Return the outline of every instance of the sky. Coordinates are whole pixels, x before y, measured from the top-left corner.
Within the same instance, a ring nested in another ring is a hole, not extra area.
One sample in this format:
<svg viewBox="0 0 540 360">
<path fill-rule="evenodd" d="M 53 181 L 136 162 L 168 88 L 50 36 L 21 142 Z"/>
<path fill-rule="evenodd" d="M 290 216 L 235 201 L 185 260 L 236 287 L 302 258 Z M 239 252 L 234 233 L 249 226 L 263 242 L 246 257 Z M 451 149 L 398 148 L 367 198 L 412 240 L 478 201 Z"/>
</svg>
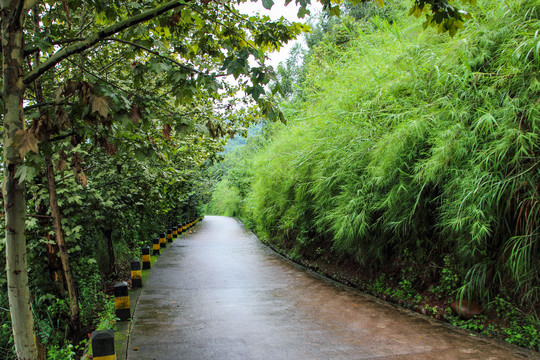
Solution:
<svg viewBox="0 0 540 360">
<path fill-rule="evenodd" d="M 304 23 L 308 20 L 309 15 L 302 19 L 297 17 L 297 14 L 299 6 L 295 5 L 295 1 L 292 1 L 288 6 L 284 6 L 285 0 L 275 0 L 275 3 L 270 10 L 264 8 L 261 0 L 254 2 L 249 1 L 241 4 L 238 7 L 241 12 L 250 15 L 258 13 L 269 16 L 273 20 L 277 20 L 282 16 L 291 22 L 300 22 Z M 303 36 L 295 41 L 290 42 L 281 48 L 279 52 L 274 52 L 269 55 L 270 61 L 266 63 L 276 68 L 279 63 L 286 60 L 290 51 L 296 42 L 300 42 L 304 43 L 304 39 Z M 308 7 L 312 15 L 316 13 L 318 9 L 322 9 L 322 5 L 318 1 Z"/>
</svg>

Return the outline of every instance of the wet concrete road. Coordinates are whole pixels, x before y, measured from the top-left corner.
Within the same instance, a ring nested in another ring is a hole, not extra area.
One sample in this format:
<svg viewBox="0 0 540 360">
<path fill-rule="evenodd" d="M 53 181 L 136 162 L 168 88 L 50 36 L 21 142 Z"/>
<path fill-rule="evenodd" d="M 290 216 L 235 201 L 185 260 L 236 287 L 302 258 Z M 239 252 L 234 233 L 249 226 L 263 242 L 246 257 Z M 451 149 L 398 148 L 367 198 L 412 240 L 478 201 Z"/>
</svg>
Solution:
<svg viewBox="0 0 540 360">
<path fill-rule="evenodd" d="M 142 291 L 135 311 L 128 348 L 128 360 L 209 359 L 466 359 L 511 359 L 540 358 L 531 352 L 478 336 L 474 337 L 465 332 L 408 311 L 396 308 L 382 301 L 320 278 L 285 261 L 266 248 L 236 220 L 224 217 L 206 216 L 195 233 L 182 236 L 166 249 L 154 266 Z"/>
</svg>

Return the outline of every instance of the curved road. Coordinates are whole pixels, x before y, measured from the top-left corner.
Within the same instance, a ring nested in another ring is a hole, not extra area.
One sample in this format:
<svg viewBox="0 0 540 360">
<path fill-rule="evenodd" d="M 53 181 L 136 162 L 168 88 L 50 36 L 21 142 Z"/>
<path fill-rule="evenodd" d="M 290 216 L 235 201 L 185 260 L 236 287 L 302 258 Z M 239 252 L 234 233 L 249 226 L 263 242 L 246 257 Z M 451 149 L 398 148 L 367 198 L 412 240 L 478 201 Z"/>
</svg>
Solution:
<svg viewBox="0 0 540 360">
<path fill-rule="evenodd" d="M 181 236 L 164 251 L 154 266 L 142 291 L 134 314 L 128 348 L 128 360 L 225 359 L 444 359 L 512 359 L 537 358 L 536 354 L 502 343 L 468 333 L 406 310 L 399 309 L 375 298 L 326 280 L 285 261 L 264 246 L 235 219 L 207 215 L 193 234 Z"/>
</svg>

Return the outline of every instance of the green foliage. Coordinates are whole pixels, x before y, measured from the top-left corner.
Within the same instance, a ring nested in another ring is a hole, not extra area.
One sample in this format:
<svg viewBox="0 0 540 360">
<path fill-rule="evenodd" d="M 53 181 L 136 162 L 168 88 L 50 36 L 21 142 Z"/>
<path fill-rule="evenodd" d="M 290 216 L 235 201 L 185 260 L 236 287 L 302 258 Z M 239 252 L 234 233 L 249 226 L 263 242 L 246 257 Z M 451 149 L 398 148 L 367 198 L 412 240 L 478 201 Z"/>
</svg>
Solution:
<svg viewBox="0 0 540 360">
<path fill-rule="evenodd" d="M 237 188 L 231 185 L 229 181 L 225 180 L 220 182 L 216 187 L 213 192 L 212 205 L 208 208 L 208 212 L 212 214 L 218 214 L 226 216 L 234 217 L 240 214 L 241 210 L 241 206 L 242 198 Z"/>
<path fill-rule="evenodd" d="M 98 315 L 99 321 L 96 327 L 96 330 L 101 330 L 116 329 L 116 314 L 114 298 L 110 298 L 105 301 L 103 309 Z"/>
<path fill-rule="evenodd" d="M 436 285 L 431 287 L 430 290 L 431 292 L 439 297 L 439 299 L 442 298 L 454 296 L 457 290 L 459 282 L 459 277 L 456 271 L 455 267 L 451 261 L 448 255 L 443 258 L 444 264 L 440 272 L 441 274 L 440 282 Z"/>
<path fill-rule="evenodd" d="M 0 329 L 0 355 L 2 359 L 11 360 L 16 360 L 17 357 L 13 350 L 14 345 L 13 342 L 12 332 L 11 325 L 9 321 L 2 321 Z"/>
<path fill-rule="evenodd" d="M 538 44 L 540 10 L 536 1 L 517 0 L 510 2 L 479 2 L 474 19 L 452 39 L 447 36 L 433 36 L 403 22 L 403 13 L 389 21 L 376 16 L 337 24 L 314 44 L 305 58 L 300 96 L 282 104 L 289 125 L 277 125 L 269 143 L 255 153 L 249 153 L 251 170 L 246 172 L 250 185 L 241 216 L 251 220 L 257 232 L 278 246 L 300 255 L 314 251 L 322 245 L 340 255 L 353 257 L 362 266 L 376 270 L 392 261 L 409 249 L 413 264 L 438 264 L 442 269 L 442 278 L 433 291 L 443 297 L 453 294 L 488 302 L 499 292 L 512 294 L 511 302 L 533 315 L 540 304 L 540 210 L 538 158 L 540 142 L 539 86 L 540 56 Z M 396 279 L 402 296 L 414 296 L 414 271 Z M 345 27 L 350 35 L 346 43 L 342 42 Z"/>
<path fill-rule="evenodd" d="M 498 317 L 504 320 L 505 325 L 501 327 L 500 331 L 501 335 L 505 337 L 505 341 L 517 345 L 527 347 L 534 349 L 540 349 L 540 341 L 539 336 L 540 322 L 537 315 L 532 316 L 525 314 L 514 305 L 508 301 L 508 297 L 496 296 L 491 303 L 490 301 L 488 308 L 496 312 Z"/>
<path fill-rule="evenodd" d="M 69 344 L 65 345 L 67 346 L 61 348 L 55 345 L 50 347 L 49 348 L 47 352 L 47 360 L 71 360 L 76 359 L 76 354 L 73 348 L 73 345 Z"/>
<path fill-rule="evenodd" d="M 38 2 L 16 19 L 9 19 L 11 7 L 3 12 L 3 24 L 24 20 L 20 30 L 25 46 L 21 67 L 11 66 L 15 78 L 28 86 L 18 102 L 25 105 L 22 130 L 4 142 L 25 158 L 14 175 L 27 184 L 27 234 L 30 287 L 38 341 L 50 345 L 49 358 L 71 358 L 73 350 L 67 342 L 78 334 L 71 334 L 67 319 L 69 303 L 54 241 L 55 230 L 64 234 L 85 326 L 110 325 L 110 301 L 102 294 L 109 281 L 114 281 L 149 240 L 164 228 L 200 214 L 202 202 L 208 199 L 202 174 L 222 149 L 221 137 L 243 133 L 259 111 L 271 120 L 284 119 L 265 89 L 273 74 L 264 64 L 265 53 L 300 35 L 305 25 L 240 14 L 226 3 L 177 2 L 167 16 L 155 16 L 161 2 Z M 254 156 L 228 169 L 211 205 L 216 211 L 242 217 L 298 255 L 329 245 L 335 250 L 355 256 L 360 261 L 382 260 L 396 248 L 414 247 L 400 237 L 410 233 L 428 248 L 434 226 L 431 220 L 410 216 L 405 222 L 400 215 L 414 202 L 414 211 L 430 213 L 440 195 L 452 198 L 445 184 L 435 184 L 445 170 L 426 175 L 414 170 L 440 138 L 434 134 L 433 113 L 423 105 L 403 117 L 398 114 L 412 104 L 393 105 L 392 99 L 406 99 L 410 79 L 425 79 L 426 69 L 441 59 L 441 53 L 415 59 L 426 50 L 402 42 L 393 11 L 366 6 L 350 10 L 349 15 L 321 32 L 324 36 L 299 74 L 286 74 L 297 87 L 302 83 L 303 109 L 319 104 L 295 120 L 292 131 L 263 150 L 265 141 L 247 146 Z M 501 133 L 484 106 L 485 120 L 473 127 L 499 141 L 502 152 L 509 143 L 521 146 L 506 154 L 486 154 L 502 163 L 515 160 L 494 176 L 481 166 L 471 182 L 489 189 L 513 169 L 511 180 L 498 195 L 501 200 L 513 187 L 526 181 L 514 199 L 521 226 L 505 249 L 511 254 L 506 265 L 520 289 L 529 290 L 531 279 L 536 279 L 534 234 L 536 207 L 532 160 L 527 171 L 517 166 L 521 158 L 536 153 L 535 136 L 520 136 L 537 125 L 528 123 L 538 110 L 521 113 L 525 105 L 515 101 L 515 111 L 506 117 L 521 115 L 520 126 Z M 522 93 L 522 73 L 512 72 L 526 60 L 538 61 L 535 39 L 529 34 L 534 19 L 520 23 L 523 42 L 514 50 L 516 39 L 500 44 L 494 40 L 507 38 L 501 33 L 479 54 L 463 53 L 468 71 L 489 70 L 507 63 L 490 64 L 494 54 L 510 52 L 513 67 L 495 82 L 499 88 L 512 81 L 513 87 L 507 102 L 531 97 Z M 486 237 L 496 217 L 476 210 L 477 194 L 455 177 L 457 189 L 473 194 L 465 205 L 463 223 L 452 223 L 436 230 L 450 239 L 458 239 L 461 253 L 467 253 L 466 240 L 479 243 L 479 251 L 488 260 Z M 426 10 L 430 18 L 425 21 L 453 35 L 464 15 L 453 7 L 439 7 L 443 0 L 416 1 L 413 13 Z M 44 167 L 45 157 L 53 161 L 62 229 L 54 229 L 50 221 L 49 199 Z M 456 76 L 444 74 L 425 91 L 424 97 L 418 97 L 420 105 L 430 103 L 427 94 L 452 89 Z M 9 318 L 2 314 L 0 340 L 6 358 L 12 357 Z M 86 41 L 117 23 L 126 27 L 89 47 Z M 335 82 L 336 68 L 360 58 L 354 70 L 340 75 L 346 82 Z M 149 20 L 131 27 L 124 20 L 145 12 Z M 409 178 L 431 176 L 418 194 Z M 492 80 L 470 75 L 463 87 Z M 484 286 L 474 272 L 467 289 Z M 394 47 L 387 59 L 379 59 L 382 46 Z M 340 13 L 339 5 L 325 2 L 329 14 Z M 253 102 L 233 97 L 241 90 L 252 97 Z M 367 50 L 360 54 L 346 52 L 346 48 L 360 46 Z M 380 129 L 389 129 L 405 141 L 400 143 Z M 461 242 L 460 234 L 473 228 L 472 237 Z M 336 83 L 335 93 L 320 91 L 330 83 Z M 406 278 L 400 288 L 409 294 L 411 285 Z M 231 74 L 241 85 L 233 86 L 225 78 Z M 388 119 L 367 114 L 379 109 Z M 358 82 L 372 90 L 359 94 Z M 404 120 L 419 116 L 413 128 Z M 301 1 L 300 13 L 305 15 L 307 2 Z M 440 206 L 439 214 L 457 212 Z M 388 40 L 376 34 L 387 32 L 394 37 Z M 278 124 L 268 130 L 284 133 Z M 536 299 L 536 291 L 529 292 L 525 298 Z M 7 299 L 0 297 L 0 306 L 7 308 Z M 484 93 L 487 102 L 493 99 L 492 93 Z M 388 176 L 398 177 L 397 183 L 386 180 Z M 489 266 L 477 268 L 488 274 Z M 439 109 L 456 105 L 450 101 Z M 313 121 L 316 127 L 302 128 Z M 379 243 L 369 240 L 378 234 Z M 353 19 L 363 19 L 360 27 Z M 448 130 L 456 124 L 447 121 Z M 257 102 L 259 110 L 249 108 Z M 273 150 L 280 158 L 270 157 Z M 69 50 L 74 56 L 62 56 Z M 303 136 L 310 141 L 297 142 Z"/>
<path fill-rule="evenodd" d="M 368 289 L 370 293 L 377 294 L 386 294 L 388 290 L 386 283 L 386 276 L 383 272 L 374 282 L 368 284 Z"/>
<path fill-rule="evenodd" d="M 209 186 L 213 186 L 207 190 L 212 192 L 211 199 L 207 206 L 207 212 L 215 214 L 228 216 L 241 217 L 249 227 L 250 221 L 245 215 L 249 210 L 250 204 L 244 201 L 251 190 L 251 184 L 253 173 L 253 167 L 252 163 L 254 156 L 260 149 L 264 147 L 275 128 L 280 126 L 276 124 L 264 123 L 254 127 L 249 131 L 256 132 L 257 136 L 251 137 L 242 144 L 237 147 L 230 150 L 227 154 L 224 161 L 216 163 L 207 171 L 207 175 L 211 180 Z"/>
<path fill-rule="evenodd" d="M 477 332 L 492 337 L 502 338 L 507 342 L 520 346 L 538 350 L 540 346 L 538 335 L 540 325 L 537 317 L 525 314 L 514 305 L 509 302 L 505 297 L 497 295 L 487 306 L 487 310 L 491 311 L 496 313 L 499 323 L 491 323 L 485 315 L 478 315 L 469 320 L 464 320 L 450 314 L 446 315 L 447 320 L 454 325 Z"/>
</svg>

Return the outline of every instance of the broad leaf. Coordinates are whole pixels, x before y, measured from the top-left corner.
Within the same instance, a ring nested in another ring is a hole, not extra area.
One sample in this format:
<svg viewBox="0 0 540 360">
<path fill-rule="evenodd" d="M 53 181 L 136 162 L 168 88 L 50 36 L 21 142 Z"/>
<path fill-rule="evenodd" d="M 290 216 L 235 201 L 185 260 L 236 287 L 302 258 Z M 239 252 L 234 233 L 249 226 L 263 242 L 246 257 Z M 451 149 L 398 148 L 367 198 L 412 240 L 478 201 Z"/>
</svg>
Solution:
<svg viewBox="0 0 540 360">
<path fill-rule="evenodd" d="M 24 130 L 18 130 L 15 134 L 14 141 L 14 145 L 18 147 L 19 155 L 20 153 L 21 159 L 25 157 L 30 150 L 37 154 L 39 152 L 38 145 L 39 141 L 33 133 L 28 132 Z"/>
<path fill-rule="evenodd" d="M 92 113 L 98 112 L 99 114 L 105 118 L 107 118 L 107 117 L 109 113 L 109 106 L 108 102 L 106 98 L 102 96 L 96 96 L 92 101 Z"/>
</svg>

